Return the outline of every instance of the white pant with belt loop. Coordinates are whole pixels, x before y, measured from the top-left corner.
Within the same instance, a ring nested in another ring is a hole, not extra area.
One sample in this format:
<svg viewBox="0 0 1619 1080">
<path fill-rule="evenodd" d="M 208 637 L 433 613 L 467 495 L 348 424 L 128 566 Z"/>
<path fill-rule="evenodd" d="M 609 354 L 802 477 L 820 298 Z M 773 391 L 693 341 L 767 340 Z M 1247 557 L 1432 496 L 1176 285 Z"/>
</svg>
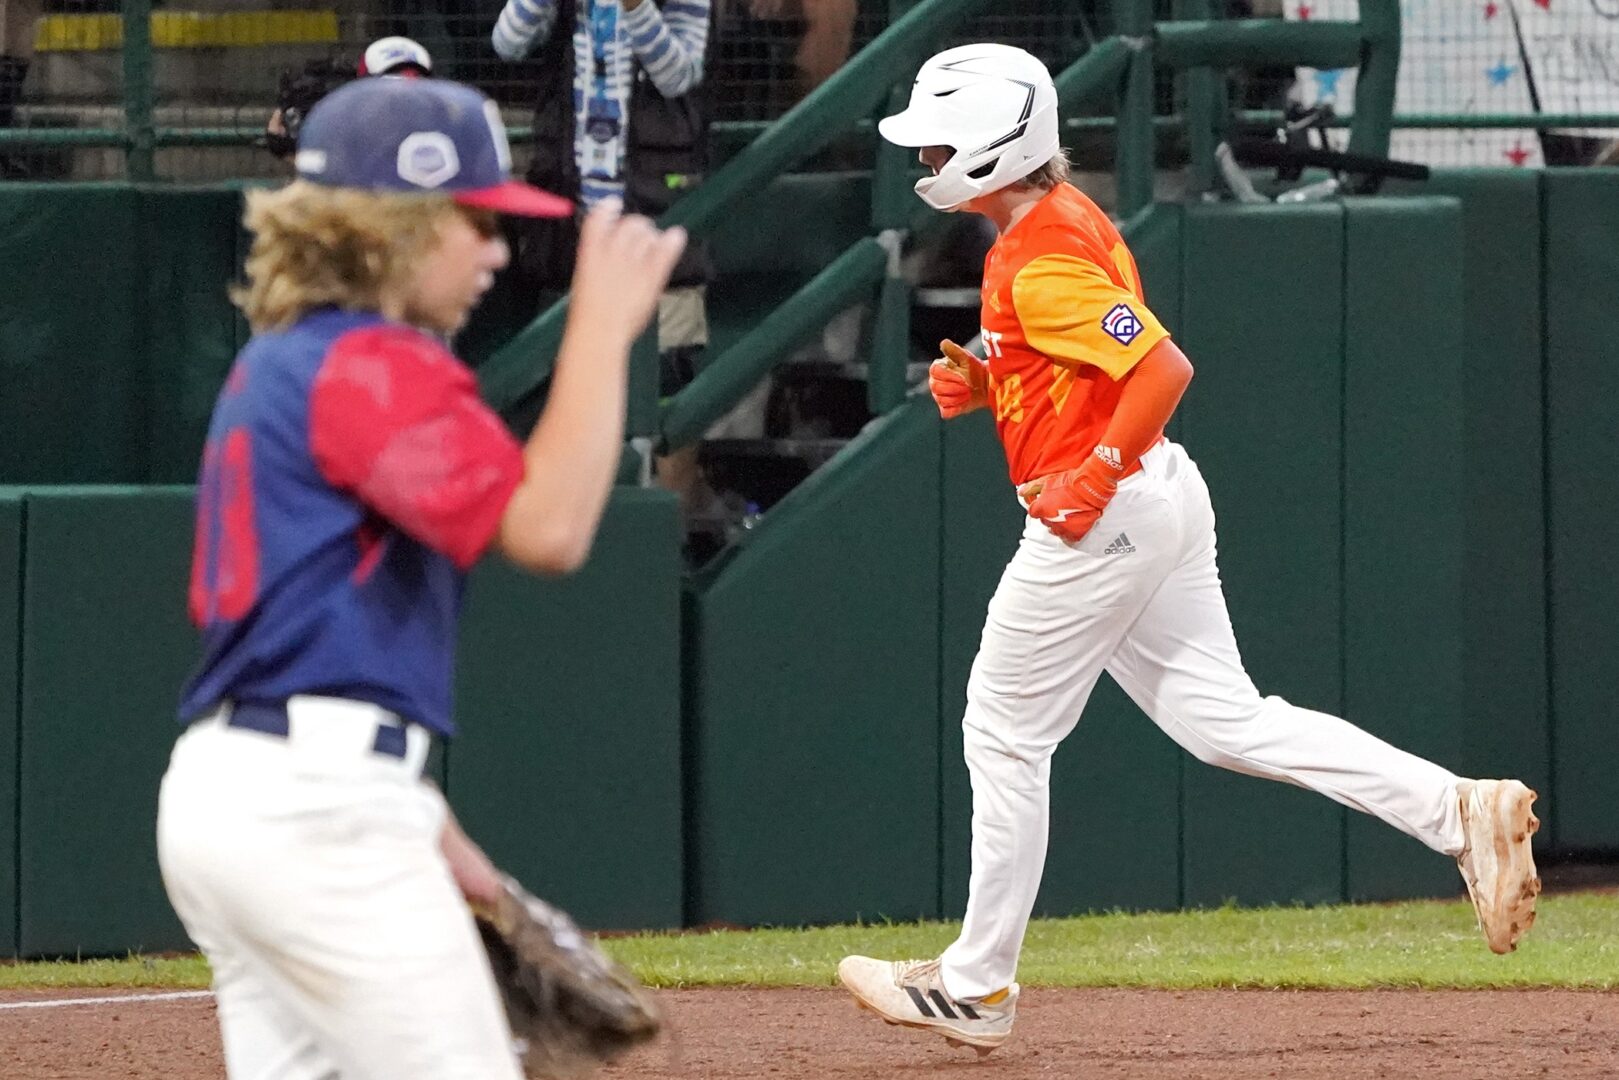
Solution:
<svg viewBox="0 0 1619 1080">
<path fill-rule="evenodd" d="M 158 853 L 168 894 L 187 931 L 211 963 L 228 1075 L 237 1080 L 521 1080 L 509 1029 L 477 930 L 438 847 L 447 808 L 437 791 L 419 780 L 429 741 L 427 731 L 410 725 L 403 759 L 372 751 L 379 723 L 396 723 L 390 714 L 364 702 L 296 696 L 288 702 L 289 734 L 285 738 L 227 726 L 219 714 L 197 722 L 179 738 L 159 794 Z"/>
<path fill-rule="evenodd" d="M 1141 470 L 1122 481 L 1106 512 L 1078 545 L 1068 545 L 1031 518 L 992 599 L 968 685 L 962 733 L 973 793 L 971 868 L 968 905 L 960 938 L 944 953 L 942 971 L 950 995 L 970 1000 L 992 994 L 1014 982 L 1021 945 L 1041 879 L 1048 845 L 1050 756 L 1075 726 L 1101 672 L 1106 670 L 1157 726 L 1202 762 L 1307 788 L 1380 819 L 1438 851 L 1455 856 L 1464 845 L 1453 774 L 1338 719 L 1259 694 L 1242 665 L 1218 575 L 1213 511 L 1202 475 L 1181 447 L 1167 440 L 1144 455 Z"/>
</svg>

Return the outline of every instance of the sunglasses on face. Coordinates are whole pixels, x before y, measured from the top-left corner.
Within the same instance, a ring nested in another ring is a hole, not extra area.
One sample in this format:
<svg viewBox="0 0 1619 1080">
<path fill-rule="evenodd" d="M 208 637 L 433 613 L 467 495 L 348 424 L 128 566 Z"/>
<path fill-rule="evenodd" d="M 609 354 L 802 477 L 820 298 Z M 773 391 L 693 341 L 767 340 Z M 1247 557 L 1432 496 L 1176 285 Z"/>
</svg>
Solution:
<svg viewBox="0 0 1619 1080">
<path fill-rule="evenodd" d="M 494 239 L 502 236 L 498 214 L 494 211 L 480 208 L 457 206 L 457 209 L 467 223 L 484 239 Z"/>
</svg>

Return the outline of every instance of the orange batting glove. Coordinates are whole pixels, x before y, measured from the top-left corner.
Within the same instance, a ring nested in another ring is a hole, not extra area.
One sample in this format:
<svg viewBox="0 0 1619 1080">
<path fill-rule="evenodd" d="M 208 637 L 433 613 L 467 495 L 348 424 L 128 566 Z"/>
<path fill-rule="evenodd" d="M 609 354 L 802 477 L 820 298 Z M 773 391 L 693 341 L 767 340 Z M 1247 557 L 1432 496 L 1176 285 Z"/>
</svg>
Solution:
<svg viewBox="0 0 1619 1080">
<path fill-rule="evenodd" d="M 1019 488 L 1019 496 L 1029 501 L 1028 514 L 1043 521 L 1053 534 L 1070 543 L 1077 543 L 1090 531 L 1114 495 L 1123 472 L 1122 465 L 1114 466 L 1119 456 L 1114 448 L 1100 447 L 1080 467 L 1028 482 Z"/>
<path fill-rule="evenodd" d="M 931 363 L 929 371 L 929 389 L 944 419 L 949 420 L 986 406 L 988 402 L 988 374 L 986 364 L 948 339 L 939 343 L 944 356 Z"/>
</svg>

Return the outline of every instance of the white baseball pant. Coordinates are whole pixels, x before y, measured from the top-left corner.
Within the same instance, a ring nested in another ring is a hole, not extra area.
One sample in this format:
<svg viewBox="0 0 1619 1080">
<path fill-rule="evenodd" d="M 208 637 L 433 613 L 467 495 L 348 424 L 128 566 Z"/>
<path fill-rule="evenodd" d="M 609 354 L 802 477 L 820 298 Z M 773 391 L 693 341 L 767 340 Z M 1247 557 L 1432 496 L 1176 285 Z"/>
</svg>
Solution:
<svg viewBox="0 0 1619 1080">
<path fill-rule="evenodd" d="M 1218 575 L 1213 510 L 1201 473 L 1180 446 L 1166 440 L 1142 457 L 1143 469 L 1124 480 L 1100 520 L 1077 546 L 1064 543 L 1031 518 L 992 599 L 967 689 L 963 744 L 974 796 L 969 901 L 961 936 L 943 955 L 942 975 L 950 995 L 971 1001 L 1010 986 L 1043 871 L 1048 838 L 1050 759 L 1058 744 L 1072 731 L 1101 672 L 1105 669 L 1155 724 L 1200 761 L 1250 775 L 1288 782 L 1377 817 L 1436 850 L 1455 856 L 1464 846 L 1455 775 L 1338 719 L 1259 694 L 1242 665 Z"/>
<path fill-rule="evenodd" d="M 298 696 L 289 702 L 288 738 L 227 727 L 217 719 L 199 721 L 179 738 L 160 791 L 157 844 L 164 881 L 177 914 L 211 963 L 228 1076 L 240 1080 L 521 1080 L 509 1029 L 475 926 L 438 847 L 447 810 L 440 794 L 420 781 L 428 733 L 411 725 L 404 760 L 372 752 L 378 722 L 392 715 L 362 702 Z"/>
</svg>

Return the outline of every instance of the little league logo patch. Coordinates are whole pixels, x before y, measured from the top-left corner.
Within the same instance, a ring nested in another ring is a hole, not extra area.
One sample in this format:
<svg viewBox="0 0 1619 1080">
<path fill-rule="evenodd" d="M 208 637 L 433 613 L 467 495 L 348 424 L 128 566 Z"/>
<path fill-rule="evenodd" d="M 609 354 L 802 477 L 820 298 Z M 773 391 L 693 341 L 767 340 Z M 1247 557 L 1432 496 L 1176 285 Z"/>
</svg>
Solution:
<svg viewBox="0 0 1619 1080">
<path fill-rule="evenodd" d="M 1127 346 L 1143 331 L 1143 325 L 1140 319 L 1127 304 L 1120 303 L 1114 306 L 1102 319 L 1101 326 L 1107 334 L 1122 344 Z"/>
<path fill-rule="evenodd" d="M 397 151 L 396 165 L 398 176 L 416 187 L 432 190 L 440 186 L 459 174 L 460 164 L 456 147 L 449 136 L 439 131 L 413 132 L 402 140 Z"/>
</svg>

